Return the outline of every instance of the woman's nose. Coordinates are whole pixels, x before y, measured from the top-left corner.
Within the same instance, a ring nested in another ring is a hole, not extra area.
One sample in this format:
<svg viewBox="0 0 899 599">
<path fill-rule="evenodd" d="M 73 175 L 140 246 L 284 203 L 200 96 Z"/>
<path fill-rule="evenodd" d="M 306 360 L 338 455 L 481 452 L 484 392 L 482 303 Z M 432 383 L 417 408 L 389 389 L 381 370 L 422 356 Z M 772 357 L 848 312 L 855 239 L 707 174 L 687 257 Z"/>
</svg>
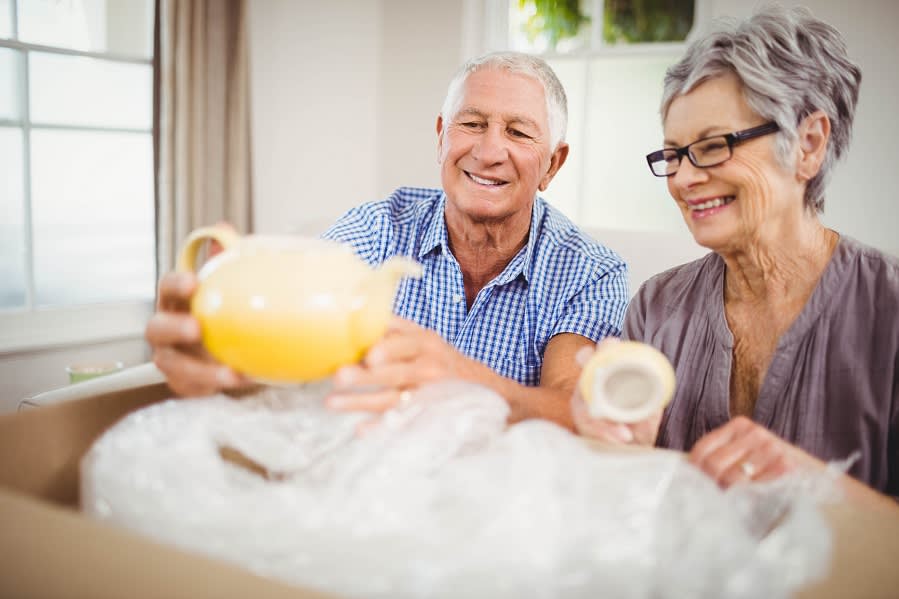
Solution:
<svg viewBox="0 0 899 599">
<path fill-rule="evenodd" d="M 707 181 L 709 174 L 707 169 L 694 166 L 690 160 L 685 156 L 681 161 L 677 171 L 669 179 L 669 184 L 682 189 L 687 189 L 699 183 Z"/>
</svg>

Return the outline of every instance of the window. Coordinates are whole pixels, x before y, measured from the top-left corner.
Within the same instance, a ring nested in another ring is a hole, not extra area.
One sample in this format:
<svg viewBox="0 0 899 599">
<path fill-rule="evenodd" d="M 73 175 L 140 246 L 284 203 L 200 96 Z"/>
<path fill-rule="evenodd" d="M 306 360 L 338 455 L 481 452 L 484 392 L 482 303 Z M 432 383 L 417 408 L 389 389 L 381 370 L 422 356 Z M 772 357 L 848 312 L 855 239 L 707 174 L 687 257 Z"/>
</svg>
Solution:
<svg viewBox="0 0 899 599">
<path fill-rule="evenodd" d="M 572 148 L 568 161 L 546 193 L 553 204 L 582 226 L 631 230 L 682 231 L 682 218 L 668 195 L 664 182 L 650 175 L 645 163 L 644 154 L 659 146 L 663 137 L 658 109 L 665 69 L 679 59 L 684 49 L 684 41 L 697 16 L 695 3 L 689 0 L 500 0 L 487 10 L 490 46 L 541 54 L 554 69 L 566 88 L 569 104 L 568 142 Z"/>
<path fill-rule="evenodd" d="M 32 347 L 115 338 L 139 334 L 152 308 L 156 280 L 153 163 L 153 0 L 0 0 L 0 352 Z"/>
</svg>

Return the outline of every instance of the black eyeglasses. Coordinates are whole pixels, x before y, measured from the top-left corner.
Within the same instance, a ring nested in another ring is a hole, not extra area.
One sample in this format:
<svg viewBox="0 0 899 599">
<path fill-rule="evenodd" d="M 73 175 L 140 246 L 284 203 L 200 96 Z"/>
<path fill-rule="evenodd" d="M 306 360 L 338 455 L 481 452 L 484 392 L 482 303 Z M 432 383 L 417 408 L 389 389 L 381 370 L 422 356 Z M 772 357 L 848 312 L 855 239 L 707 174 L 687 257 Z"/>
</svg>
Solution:
<svg viewBox="0 0 899 599">
<path fill-rule="evenodd" d="M 660 177 L 670 177 L 677 172 L 683 157 L 687 156 L 691 163 L 698 168 L 707 168 L 721 164 L 732 157 L 734 146 L 754 138 L 777 132 L 780 128 L 774 121 L 759 126 L 728 134 L 709 137 L 701 139 L 681 148 L 667 148 L 650 153 L 645 157 L 653 175 Z"/>
</svg>

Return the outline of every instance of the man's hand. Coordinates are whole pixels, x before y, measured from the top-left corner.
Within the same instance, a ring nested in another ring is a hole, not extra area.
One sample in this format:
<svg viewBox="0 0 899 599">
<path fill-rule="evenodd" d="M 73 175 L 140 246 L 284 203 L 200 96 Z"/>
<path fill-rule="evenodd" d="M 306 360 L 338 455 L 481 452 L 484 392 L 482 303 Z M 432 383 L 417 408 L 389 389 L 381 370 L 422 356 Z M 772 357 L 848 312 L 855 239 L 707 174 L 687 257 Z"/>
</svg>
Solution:
<svg viewBox="0 0 899 599">
<path fill-rule="evenodd" d="M 157 311 L 148 322 L 145 333 L 146 339 L 153 349 L 153 361 L 166 376 L 169 387 L 177 394 L 187 396 L 200 396 L 246 385 L 249 381 L 228 368 L 218 363 L 206 352 L 201 343 L 201 331 L 199 323 L 190 313 L 190 300 L 197 287 L 197 279 L 193 273 L 173 273 L 165 274 L 160 282 Z"/>
<path fill-rule="evenodd" d="M 371 348 L 360 365 L 341 368 L 334 377 L 334 392 L 327 400 L 327 405 L 336 410 L 383 412 L 410 398 L 412 391 L 424 384 L 443 380 L 458 379 L 482 385 L 495 391 L 510 404 L 509 423 L 532 418 L 543 418 L 568 428 L 572 427 L 568 402 L 573 392 L 577 376 L 575 356 L 579 348 L 593 345 L 589 339 L 575 334 L 561 334 L 553 337 L 546 347 L 540 387 L 528 387 L 500 375 L 485 365 L 460 353 L 437 334 L 414 323 L 397 317 L 393 319 L 386 335 Z"/>
<path fill-rule="evenodd" d="M 395 406 L 413 390 L 426 383 L 455 378 L 465 378 L 465 372 L 471 369 L 471 360 L 462 355 L 436 333 L 405 319 L 394 316 L 384 337 L 369 349 L 361 364 L 343 367 L 333 376 L 334 391 L 327 401 L 328 406 L 336 410 L 383 412 Z"/>
</svg>

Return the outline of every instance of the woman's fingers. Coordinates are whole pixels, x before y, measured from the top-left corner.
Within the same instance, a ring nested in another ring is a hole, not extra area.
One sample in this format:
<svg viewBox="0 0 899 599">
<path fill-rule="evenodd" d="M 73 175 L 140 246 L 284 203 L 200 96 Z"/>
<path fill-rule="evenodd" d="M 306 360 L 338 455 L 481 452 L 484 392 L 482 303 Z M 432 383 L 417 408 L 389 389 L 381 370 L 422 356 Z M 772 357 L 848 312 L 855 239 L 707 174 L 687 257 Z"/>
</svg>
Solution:
<svg viewBox="0 0 899 599">
<path fill-rule="evenodd" d="M 705 472 L 725 488 L 739 482 L 751 481 L 772 480 L 796 468 L 796 462 L 791 458 L 793 447 L 760 425 L 744 417 L 738 417 L 704 436 L 694 447 L 688 457 L 689 461 Z"/>
<path fill-rule="evenodd" d="M 638 439 L 632 426 L 590 416 L 585 403 L 576 393 L 571 402 L 572 413 L 577 431 L 583 436 L 612 444 L 631 444 L 636 441 L 640 444 L 645 444 Z"/>
<path fill-rule="evenodd" d="M 662 409 L 660 409 L 647 419 L 639 422 L 628 425 L 633 434 L 635 443 L 644 446 L 655 446 L 662 419 Z"/>
</svg>

